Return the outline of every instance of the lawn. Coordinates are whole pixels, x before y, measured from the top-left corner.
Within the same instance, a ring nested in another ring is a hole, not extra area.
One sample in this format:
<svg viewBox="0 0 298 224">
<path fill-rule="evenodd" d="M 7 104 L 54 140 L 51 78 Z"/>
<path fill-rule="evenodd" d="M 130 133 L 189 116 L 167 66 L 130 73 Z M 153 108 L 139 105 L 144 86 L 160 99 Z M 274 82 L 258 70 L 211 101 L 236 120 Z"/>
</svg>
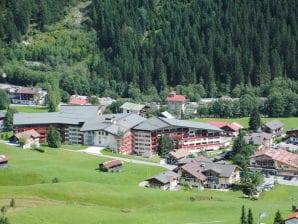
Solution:
<svg viewBox="0 0 298 224">
<path fill-rule="evenodd" d="M 148 158 L 140 157 L 142 156 L 130 155 L 124 155 L 119 153 L 115 153 L 108 149 L 103 149 L 101 152 L 102 154 L 107 155 L 116 156 L 118 157 L 131 159 L 145 161 L 149 162 L 160 163 L 160 162 L 162 158 L 157 155 L 154 155 Z"/>
<path fill-rule="evenodd" d="M 43 107 L 29 106 L 14 106 L 10 105 L 10 108 L 17 110 L 18 112 L 27 113 L 39 113 L 48 112 L 48 108 L 47 107 Z"/>
<path fill-rule="evenodd" d="M 247 208 L 251 207 L 256 221 L 258 212 L 265 211 L 270 215 L 262 219 L 263 222 L 272 223 L 275 211 L 279 208 L 284 216 L 290 213 L 290 202 L 289 198 L 298 192 L 297 187 L 279 186 L 269 192 L 265 192 L 260 200 L 254 201 L 243 198 L 241 192 L 222 192 L 206 190 L 202 191 L 189 191 L 170 192 L 138 187 L 139 182 L 163 170 L 163 168 L 140 165 L 128 163 L 124 163 L 123 171 L 118 173 L 104 173 L 97 170 L 98 164 L 106 159 L 81 153 L 43 147 L 45 152 L 41 153 L 0 144 L 0 154 L 5 154 L 9 156 L 9 168 L 0 170 L 0 206 L 8 205 L 11 198 L 15 198 L 16 208 L 9 208 L 7 215 L 12 224 L 39 224 L 66 223 L 77 224 L 86 223 L 90 224 L 107 223 L 163 223 L 179 224 L 184 223 L 238 223 L 243 203 Z M 59 179 L 59 183 L 51 183 L 54 177 Z"/>
<path fill-rule="evenodd" d="M 283 123 L 284 123 L 285 126 L 284 127 L 285 130 L 290 130 L 296 128 L 298 128 L 298 117 L 291 117 L 287 118 L 283 117 L 280 117 L 276 118 L 261 118 L 261 121 L 264 123 L 272 120 L 277 119 Z M 239 123 L 246 128 L 248 128 L 249 124 L 248 126 L 249 117 L 243 117 L 241 118 L 228 118 L 230 119 L 222 118 L 198 118 L 194 119 L 194 121 L 203 122 L 207 122 L 211 120 L 221 121 L 230 122 L 237 122 Z"/>
</svg>

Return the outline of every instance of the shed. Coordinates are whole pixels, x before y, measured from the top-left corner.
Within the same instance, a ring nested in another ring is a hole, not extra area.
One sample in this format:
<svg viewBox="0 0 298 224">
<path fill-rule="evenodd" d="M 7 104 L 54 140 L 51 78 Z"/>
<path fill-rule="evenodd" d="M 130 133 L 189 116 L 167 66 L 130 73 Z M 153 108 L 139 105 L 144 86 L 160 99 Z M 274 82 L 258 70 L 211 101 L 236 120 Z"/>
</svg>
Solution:
<svg viewBox="0 0 298 224">
<path fill-rule="evenodd" d="M 8 165 L 8 157 L 5 155 L 0 155 L 0 168 L 6 168 Z"/>
<path fill-rule="evenodd" d="M 103 171 L 104 172 L 118 172 L 122 170 L 122 162 L 119 160 L 113 160 L 105 162 L 99 164 L 99 170 Z"/>
</svg>

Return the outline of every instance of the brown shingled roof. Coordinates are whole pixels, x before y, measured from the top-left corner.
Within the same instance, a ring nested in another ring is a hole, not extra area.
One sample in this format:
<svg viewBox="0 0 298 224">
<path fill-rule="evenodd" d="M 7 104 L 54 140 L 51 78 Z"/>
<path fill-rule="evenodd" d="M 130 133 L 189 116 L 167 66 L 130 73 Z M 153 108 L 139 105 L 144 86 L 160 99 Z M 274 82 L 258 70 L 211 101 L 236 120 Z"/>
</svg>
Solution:
<svg viewBox="0 0 298 224">
<path fill-rule="evenodd" d="M 277 161 L 290 166 L 298 168 L 298 155 L 287 151 L 282 149 L 276 149 L 278 150 L 271 149 L 269 150 L 260 150 L 255 152 L 250 158 L 262 156 L 267 156 Z"/>
<path fill-rule="evenodd" d="M 27 131 L 21 132 L 20 132 L 14 135 L 18 138 L 18 139 L 22 137 L 23 138 L 28 139 L 32 137 L 35 138 L 40 137 L 40 134 L 36 131 L 32 129 Z"/>
<path fill-rule="evenodd" d="M 113 160 L 109 161 L 102 163 L 104 167 L 109 168 L 111 168 L 117 166 L 122 165 L 122 162 L 119 160 Z"/>
</svg>

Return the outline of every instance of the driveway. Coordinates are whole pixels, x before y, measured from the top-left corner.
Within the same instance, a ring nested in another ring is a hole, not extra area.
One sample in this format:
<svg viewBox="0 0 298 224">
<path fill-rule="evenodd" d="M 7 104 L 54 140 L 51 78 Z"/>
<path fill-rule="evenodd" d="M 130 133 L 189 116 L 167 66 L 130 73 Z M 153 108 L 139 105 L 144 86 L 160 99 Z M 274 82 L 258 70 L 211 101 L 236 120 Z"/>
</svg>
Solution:
<svg viewBox="0 0 298 224">
<path fill-rule="evenodd" d="M 101 147 L 99 147 L 91 146 L 86 149 L 82 150 L 77 150 L 78 152 L 85 153 L 92 155 L 108 158 L 113 159 L 115 159 L 130 163 L 140 164 L 152 166 L 156 166 L 163 167 L 169 170 L 172 170 L 177 167 L 176 166 L 167 164 L 162 164 L 150 162 L 140 160 L 136 160 L 127 158 L 117 157 L 118 156 L 105 155 L 101 153 L 101 150 L 105 148 Z"/>
<path fill-rule="evenodd" d="M 269 178 L 264 177 L 264 184 L 262 185 L 269 184 L 274 184 L 275 179 L 279 184 L 285 185 L 298 186 L 298 178 L 293 178 L 290 180 L 283 180 L 285 179 L 281 176 L 273 176 L 271 174 Z"/>
</svg>

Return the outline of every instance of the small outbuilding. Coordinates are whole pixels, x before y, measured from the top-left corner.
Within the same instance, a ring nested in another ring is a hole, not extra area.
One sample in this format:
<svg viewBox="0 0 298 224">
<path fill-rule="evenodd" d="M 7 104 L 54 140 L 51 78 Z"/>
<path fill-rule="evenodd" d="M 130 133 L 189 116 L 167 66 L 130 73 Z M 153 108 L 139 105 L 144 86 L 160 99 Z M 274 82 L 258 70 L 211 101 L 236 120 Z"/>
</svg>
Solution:
<svg viewBox="0 0 298 224">
<path fill-rule="evenodd" d="M 6 168 L 8 165 L 8 157 L 5 155 L 0 155 L 0 168 Z"/>
<path fill-rule="evenodd" d="M 17 133 L 13 135 L 13 136 L 9 138 L 9 141 L 10 143 L 21 144 L 22 138 L 24 141 L 22 144 L 22 148 L 24 149 L 28 149 L 34 147 L 34 146 L 39 147 L 40 143 L 39 142 L 40 134 L 36 131 L 33 129 L 26 131 Z"/>
<path fill-rule="evenodd" d="M 118 172 L 122 170 L 122 162 L 119 160 L 112 160 L 110 161 L 109 161 L 102 163 L 99 164 L 99 170 L 103 171 L 104 172 Z"/>
</svg>

